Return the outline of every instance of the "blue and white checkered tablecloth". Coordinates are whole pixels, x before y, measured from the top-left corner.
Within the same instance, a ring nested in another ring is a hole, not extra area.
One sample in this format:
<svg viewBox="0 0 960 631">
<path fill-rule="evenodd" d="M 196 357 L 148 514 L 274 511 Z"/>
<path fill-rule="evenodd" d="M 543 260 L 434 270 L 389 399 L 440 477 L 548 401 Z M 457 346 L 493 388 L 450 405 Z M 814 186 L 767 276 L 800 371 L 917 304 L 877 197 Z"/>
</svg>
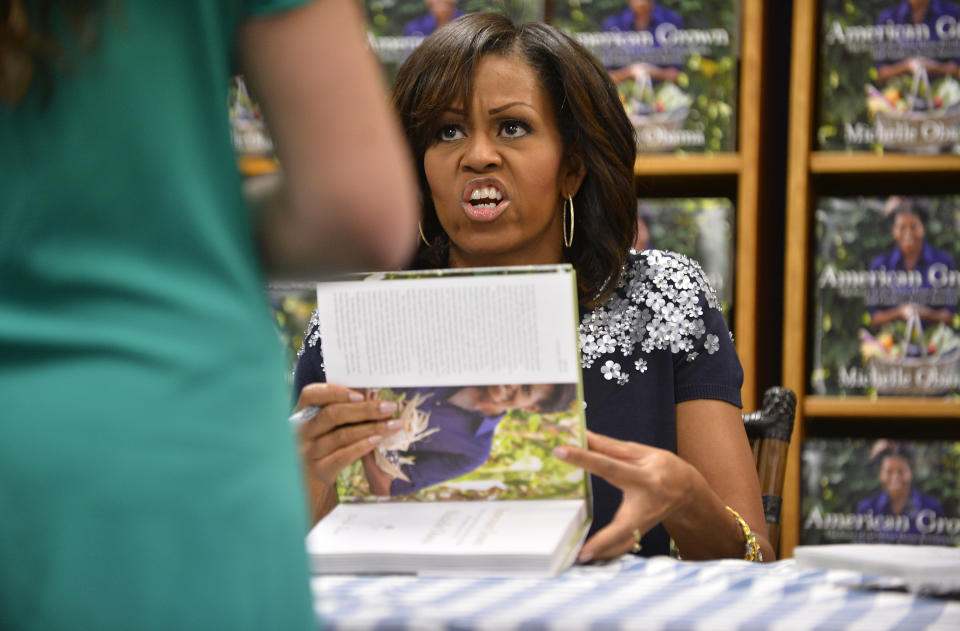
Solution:
<svg viewBox="0 0 960 631">
<path fill-rule="evenodd" d="M 903 592 L 865 588 L 873 580 L 856 572 L 803 569 L 790 559 L 770 564 L 754 564 L 743 561 L 680 562 L 664 557 L 645 559 L 629 557 L 601 566 L 575 567 L 551 579 L 483 579 L 419 578 L 408 576 L 315 576 L 312 581 L 316 612 L 324 627 L 331 630 L 387 629 L 516 630 L 646 629 L 719 631 L 727 629 L 750 630 L 859 630 L 870 631 L 922 629 L 960 630 L 960 601 L 920 597 Z"/>
</svg>

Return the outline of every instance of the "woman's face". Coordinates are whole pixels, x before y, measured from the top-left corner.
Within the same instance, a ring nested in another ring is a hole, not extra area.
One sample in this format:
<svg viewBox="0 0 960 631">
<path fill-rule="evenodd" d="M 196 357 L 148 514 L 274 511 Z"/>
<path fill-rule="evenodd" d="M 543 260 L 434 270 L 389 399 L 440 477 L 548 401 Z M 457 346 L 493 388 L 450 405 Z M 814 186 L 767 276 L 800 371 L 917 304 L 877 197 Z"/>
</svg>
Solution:
<svg viewBox="0 0 960 631">
<path fill-rule="evenodd" d="M 879 479 L 883 487 L 890 496 L 902 496 L 907 493 L 910 487 L 912 479 L 912 472 L 908 463 L 902 458 L 895 456 L 886 456 L 882 461 L 879 475 Z"/>
<path fill-rule="evenodd" d="M 653 11 L 654 5 L 653 0 L 629 0 L 628 3 L 637 20 L 641 20 L 645 22 L 649 21 L 651 15 Z"/>
<path fill-rule="evenodd" d="M 579 170 L 570 168 L 571 161 L 565 160 L 562 140 L 556 125 L 554 108 L 533 69 L 518 57 L 489 55 L 480 60 L 471 83 L 469 103 L 454 102 L 441 117 L 436 137 L 424 154 L 424 169 L 438 218 L 451 242 L 449 264 L 454 267 L 558 263 L 562 261 L 561 200 L 568 194 L 575 196 L 583 177 Z"/>
<path fill-rule="evenodd" d="M 436 17 L 439 25 L 443 25 L 450 21 L 455 13 L 456 5 L 456 0 L 426 0 L 426 5 L 430 13 Z"/>
<path fill-rule="evenodd" d="M 554 386 L 550 384 L 535 384 L 531 385 L 506 385 L 488 386 L 481 392 L 476 409 L 489 416 L 495 416 L 503 413 L 510 409 L 522 409 L 530 411 L 539 411 L 539 405 L 551 395 Z"/>
<path fill-rule="evenodd" d="M 918 216 L 910 212 L 901 212 L 895 216 L 892 229 L 893 236 L 901 251 L 906 255 L 917 254 L 922 250 L 922 245 L 925 232 L 924 225 Z"/>
</svg>

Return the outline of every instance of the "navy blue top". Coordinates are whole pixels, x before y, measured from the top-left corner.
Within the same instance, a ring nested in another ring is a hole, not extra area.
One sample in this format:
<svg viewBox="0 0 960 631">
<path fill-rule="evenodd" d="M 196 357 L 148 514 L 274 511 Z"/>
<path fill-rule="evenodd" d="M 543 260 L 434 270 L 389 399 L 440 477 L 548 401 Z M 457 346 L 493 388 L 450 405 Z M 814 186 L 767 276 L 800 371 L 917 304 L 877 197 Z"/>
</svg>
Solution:
<svg viewBox="0 0 960 631">
<path fill-rule="evenodd" d="M 936 309 L 947 308 L 954 312 L 958 298 L 956 288 L 945 285 L 935 289 L 931 282 L 931 269 L 935 277 L 943 277 L 947 271 L 956 270 L 956 266 L 949 252 L 938 249 L 925 242 L 922 251 L 914 270 L 920 274 L 922 281 L 920 285 L 910 284 L 872 289 L 868 294 L 866 304 L 868 310 L 871 314 L 878 309 L 885 308 L 908 302 L 918 303 Z M 902 252 L 899 247 L 894 247 L 891 251 L 875 256 L 870 264 L 869 271 L 905 271 Z"/>
<path fill-rule="evenodd" d="M 593 309 L 581 309 L 579 331 L 587 425 L 592 431 L 623 440 L 633 441 L 677 452 L 675 404 L 696 399 L 724 400 L 740 408 L 743 373 L 716 295 L 698 264 L 685 256 L 660 250 L 632 251 L 614 293 L 605 303 Z M 295 386 L 297 392 L 308 383 L 324 379 L 316 317 L 309 327 L 296 371 Z M 594 515 L 591 533 L 610 523 L 623 497 L 619 489 L 592 475 Z M 660 524 L 644 535 L 642 553 L 649 556 L 669 553 L 669 536 Z"/>
</svg>

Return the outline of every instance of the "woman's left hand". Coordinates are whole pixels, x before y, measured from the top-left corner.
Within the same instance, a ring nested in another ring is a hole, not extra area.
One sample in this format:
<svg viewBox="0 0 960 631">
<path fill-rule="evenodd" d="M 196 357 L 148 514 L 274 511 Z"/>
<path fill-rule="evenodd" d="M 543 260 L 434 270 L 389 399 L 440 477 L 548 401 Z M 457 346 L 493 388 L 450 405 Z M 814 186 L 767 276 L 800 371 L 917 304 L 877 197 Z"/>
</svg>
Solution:
<svg viewBox="0 0 960 631">
<path fill-rule="evenodd" d="M 624 499 L 611 522 L 588 539 L 581 550 L 578 560 L 582 562 L 615 558 L 631 550 L 637 542 L 637 533 L 644 533 L 667 518 L 675 511 L 682 510 L 691 497 L 691 490 L 699 473 L 691 465 L 669 451 L 637 443 L 619 440 L 587 431 L 588 450 L 570 446 L 556 448 L 553 453 L 557 457 L 604 479 L 622 490 Z"/>
</svg>

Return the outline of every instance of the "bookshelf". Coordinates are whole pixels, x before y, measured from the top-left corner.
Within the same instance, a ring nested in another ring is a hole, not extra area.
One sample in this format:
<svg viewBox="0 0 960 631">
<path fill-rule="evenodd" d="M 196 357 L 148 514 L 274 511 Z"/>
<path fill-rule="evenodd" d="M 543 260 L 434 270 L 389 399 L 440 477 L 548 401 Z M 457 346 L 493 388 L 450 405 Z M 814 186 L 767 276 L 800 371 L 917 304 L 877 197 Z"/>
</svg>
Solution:
<svg viewBox="0 0 960 631">
<path fill-rule="evenodd" d="M 809 369 L 807 348 L 810 336 L 809 293 L 811 254 L 812 209 L 818 195 L 910 192 L 958 192 L 956 174 L 960 169 L 960 156 L 877 154 L 869 152 L 825 152 L 813 150 L 815 105 L 817 92 L 818 31 L 821 1 L 794 2 L 793 8 L 786 195 L 786 245 L 783 286 L 784 306 L 782 352 L 782 382 L 798 394 L 798 409 L 789 454 L 784 492 L 781 537 L 781 557 L 789 557 L 799 541 L 801 514 L 801 449 L 804 438 L 832 425 L 854 435 L 868 435 L 878 427 L 898 433 L 957 434 L 960 430 L 960 398 L 931 398 L 843 396 L 807 396 Z"/>
</svg>

